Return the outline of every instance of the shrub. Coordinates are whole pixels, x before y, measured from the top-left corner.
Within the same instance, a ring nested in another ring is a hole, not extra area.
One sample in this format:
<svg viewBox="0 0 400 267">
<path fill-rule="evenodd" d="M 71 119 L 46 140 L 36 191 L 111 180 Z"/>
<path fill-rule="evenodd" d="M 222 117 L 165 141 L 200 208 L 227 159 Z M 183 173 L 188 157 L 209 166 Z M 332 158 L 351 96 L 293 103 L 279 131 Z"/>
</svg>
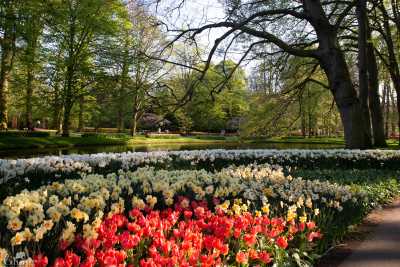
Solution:
<svg viewBox="0 0 400 267">
<path fill-rule="evenodd" d="M 84 133 L 80 136 L 83 138 L 97 138 L 106 136 L 104 134 L 94 133 Z"/>
</svg>

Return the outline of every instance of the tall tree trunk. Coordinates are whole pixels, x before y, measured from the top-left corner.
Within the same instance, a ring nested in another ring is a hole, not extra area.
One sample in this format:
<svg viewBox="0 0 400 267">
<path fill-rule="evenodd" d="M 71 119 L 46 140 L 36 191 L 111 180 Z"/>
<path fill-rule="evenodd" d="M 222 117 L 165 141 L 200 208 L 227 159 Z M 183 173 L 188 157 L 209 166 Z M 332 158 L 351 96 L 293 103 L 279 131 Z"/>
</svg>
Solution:
<svg viewBox="0 0 400 267">
<path fill-rule="evenodd" d="M 52 118 L 51 129 L 57 130 L 57 133 L 60 133 L 62 130 L 62 126 L 61 122 L 62 122 L 61 118 L 63 113 L 62 110 L 62 105 L 56 105 L 58 106 L 54 106 Z"/>
<path fill-rule="evenodd" d="M 25 115 L 26 125 L 29 131 L 33 131 L 32 105 L 32 101 L 33 95 L 35 88 L 35 76 L 37 65 L 37 52 L 38 48 L 39 38 L 42 32 L 43 26 L 40 11 L 35 10 L 31 10 L 29 17 L 29 24 L 27 25 L 26 32 L 23 38 L 26 40 L 27 46 L 25 52 L 25 57 L 23 62 L 26 64 L 26 69 L 27 83 L 26 81 Z"/>
<path fill-rule="evenodd" d="M 396 112 L 395 112 L 398 105 L 397 106 L 393 90 L 391 90 L 390 97 L 392 110 L 391 108 L 391 127 L 392 131 L 391 135 L 394 136 L 396 135 L 397 131 L 397 127 Z"/>
<path fill-rule="evenodd" d="M 303 138 L 305 138 L 307 134 L 306 129 L 306 115 L 303 109 L 300 110 L 301 114 L 301 131 Z"/>
<path fill-rule="evenodd" d="M 124 115 L 123 110 L 119 105 L 117 115 L 117 129 L 119 133 L 123 132 L 124 130 Z"/>
<path fill-rule="evenodd" d="M 138 114 L 139 113 L 135 111 L 132 117 L 132 123 L 131 134 L 132 136 L 136 136 L 137 132 L 138 115 Z"/>
<path fill-rule="evenodd" d="M 396 92 L 397 106 L 397 126 L 395 129 L 394 133 L 399 135 L 398 136 L 399 141 L 400 143 L 400 96 L 399 98 L 400 94 L 400 90 Z M 397 127 L 397 131 L 396 130 Z"/>
<path fill-rule="evenodd" d="M 32 101 L 34 89 L 35 76 L 36 62 L 36 54 L 38 38 L 38 35 L 33 36 L 34 34 L 33 32 L 28 41 L 28 46 L 26 54 L 27 66 L 27 75 L 26 94 L 25 105 L 26 109 L 25 114 L 26 118 L 26 125 L 29 131 L 33 131 L 33 128 Z"/>
<path fill-rule="evenodd" d="M 390 19 L 388 14 L 382 1 L 379 7 L 382 13 L 383 17 L 383 22 L 384 38 L 387 45 L 388 57 L 389 63 L 388 65 L 389 73 L 395 89 L 397 97 L 397 118 L 398 116 L 397 126 L 400 130 L 400 75 L 400 71 L 396 55 L 394 43 L 392 37 L 391 29 L 389 19 Z M 399 145 L 400 143 L 400 134 L 399 136 Z"/>
<path fill-rule="evenodd" d="M 397 30 L 397 34 L 399 38 L 400 36 L 400 4 L 399 0 L 391 0 L 391 4 L 393 16 L 393 19 L 396 25 Z"/>
<path fill-rule="evenodd" d="M 121 78 L 121 84 L 118 97 L 119 98 L 117 110 L 118 110 L 118 123 L 117 121 L 118 132 L 122 132 L 124 129 L 124 100 L 127 83 L 129 71 L 129 41 L 130 40 L 126 39 L 124 50 L 122 67 Z"/>
<path fill-rule="evenodd" d="M 131 135 L 134 136 L 137 134 L 137 127 L 139 119 L 143 116 L 144 111 L 142 110 L 141 109 L 142 103 L 139 98 L 139 97 L 137 90 L 134 98 L 133 109 L 132 122 Z"/>
<path fill-rule="evenodd" d="M 359 148 L 363 149 L 371 147 L 371 141 L 370 136 L 366 133 L 364 119 L 362 112 L 362 108 L 351 80 L 343 54 L 339 49 L 333 49 L 328 54 L 323 56 L 321 65 L 327 76 L 336 104 L 338 108 L 343 126 L 346 144 L 346 148 Z"/>
<path fill-rule="evenodd" d="M 79 98 L 79 109 L 78 126 L 78 132 L 82 132 L 84 128 L 84 97 L 82 94 Z"/>
<path fill-rule="evenodd" d="M 26 118 L 26 127 L 27 127 L 29 131 L 33 131 L 33 127 L 32 108 L 33 86 L 33 79 L 34 81 L 33 70 L 30 68 L 28 68 L 27 75 L 27 80 L 26 97 L 25 102 L 26 100 L 25 106 L 26 104 L 26 109 L 25 114 Z"/>
<path fill-rule="evenodd" d="M 367 66 L 368 70 L 368 87 L 369 105 L 371 117 L 373 134 L 374 145 L 380 147 L 386 147 L 387 145 L 385 135 L 384 126 L 384 122 L 381 103 L 380 102 L 379 89 L 378 66 L 377 68 L 376 56 L 374 52 L 374 49 L 371 38 L 371 32 L 367 23 L 367 39 L 368 37 L 367 46 L 367 52 L 368 62 Z"/>
<path fill-rule="evenodd" d="M 307 110 L 308 126 L 308 137 L 309 137 L 313 136 L 312 117 L 311 107 L 310 103 L 307 103 Z M 309 102 L 310 100 L 310 90 L 308 86 L 307 88 L 307 98 Z"/>
<path fill-rule="evenodd" d="M 303 138 L 307 137 L 306 136 L 306 116 L 304 106 L 303 100 L 303 96 L 301 94 L 299 97 L 299 107 L 300 121 L 301 133 Z"/>
<path fill-rule="evenodd" d="M 388 139 L 389 137 L 389 117 L 390 119 L 389 112 L 390 103 L 389 98 L 389 90 L 388 83 L 385 79 L 384 83 L 383 96 L 382 106 L 384 110 L 384 120 L 385 138 Z"/>
<path fill-rule="evenodd" d="M 75 80 L 75 38 L 76 32 L 75 17 L 69 23 L 69 30 L 68 51 L 67 66 L 63 97 L 64 99 L 64 107 L 62 136 L 69 137 L 70 131 L 70 118 L 71 112 L 74 102 Z"/>
<path fill-rule="evenodd" d="M 73 103 L 74 73 L 74 69 L 72 65 L 71 65 L 67 67 L 66 84 L 64 91 L 64 106 L 63 104 L 64 112 L 63 117 L 62 132 L 62 136 L 67 137 L 69 137 L 70 131 L 70 117 L 74 102 Z"/>
<path fill-rule="evenodd" d="M 370 111 L 368 103 L 369 90 L 368 77 L 368 71 L 367 67 L 369 63 L 367 60 L 367 27 L 366 4 L 366 0 L 359 0 L 356 9 L 358 25 L 358 65 L 359 73 L 358 71 L 359 91 L 359 97 L 360 101 L 365 133 L 367 136 L 367 138 L 371 140 L 371 128 Z"/>
<path fill-rule="evenodd" d="M 70 120 L 71 112 L 73 105 L 72 100 L 69 98 L 65 100 L 64 107 L 63 119 L 62 128 L 62 136 L 65 137 L 69 137 L 70 133 Z"/>
<path fill-rule="evenodd" d="M 4 23 L 3 38 L 1 42 L 1 48 L 0 85 L 0 130 L 6 130 L 8 127 L 8 95 L 10 74 L 12 69 L 14 55 L 15 51 L 16 29 L 16 24 L 14 1 L 12 0 L 4 0 L 5 11 L 4 14 Z"/>
<path fill-rule="evenodd" d="M 398 67 L 396 67 L 393 65 L 392 65 L 389 70 L 396 94 L 397 98 L 396 96 L 397 101 L 395 105 L 397 108 L 397 128 L 399 128 L 400 130 L 400 96 L 400 73 Z M 400 141 L 400 134 L 399 136 L 399 143 Z M 395 58 L 392 60 L 395 61 Z M 392 96 L 393 98 L 393 93 Z"/>
<path fill-rule="evenodd" d="M 62 99 L 60 94 L 61 94 L 58 82 L 57 81 L 54 87 L 54 98 L 52 102 L 53 113 L 52 118 L 51 128 L 57 130 L 58 133 L 60 133 L 62 129 L 61 124 L 61 119 L 63 112 L 63 106 Z"/>
<path fill-rule="evenodd" d="M 326 16 L 321 1 L 309 0 L 303 0 L 304 13 L 309 17 L 309 22 L 315 29 L 319 45 L 317 58 L 328 79 L 330 87 L 339 111 L 343 126 L 346 145 L 346 148 L 359 148 L 363 149 L 371 147 L 371 139 L 366 130 L 361 105 L 355 89 L 353 85 L 346 61 L 344 55 L 337 38 L 337 31 Z"/>
</svg>

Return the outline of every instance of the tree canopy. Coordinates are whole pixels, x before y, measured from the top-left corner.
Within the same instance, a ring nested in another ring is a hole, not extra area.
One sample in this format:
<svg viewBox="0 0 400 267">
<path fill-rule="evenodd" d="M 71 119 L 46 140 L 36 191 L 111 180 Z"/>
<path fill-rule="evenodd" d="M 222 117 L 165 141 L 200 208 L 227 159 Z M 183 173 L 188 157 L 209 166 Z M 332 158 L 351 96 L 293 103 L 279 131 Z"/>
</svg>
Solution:
<svg viewBox="0 0 400 267">
<path fill-rule="evenodd" d="M 174 28 L 167 20 L 172 18 L 179 22 L 179 15 L 187 1 L 171 2 L 160 1 L 84 0 L 35 0 L 29 1 L 5 0 L 0 3 L 0 125 L 2 130 L 15 127 L 32 131 L 36 127 L 53 128 L 67 137 L 72 130 L 83 131 L 87 128 L 115 128 L 120 132 L 129 131 L 132 135 L 146 128 L 142 118 L 159 118 L 158 122 L 169 121 L 165 129 L 187 132 L 191 130 L 218 132 L 224 130 L 250 135 L 300 134 L 304 136 L 344 134 L 348 148 L 367 148 L 373 145 L 385 147 L 385 138 L 398 132 L 400 104 L 399 40 L 400 34 L 399 2 L 395 0 L 383 1 L 339 1 L 317 0 L 289 1 L 224 0 L 219 2 L 225 13 L 223 18 L 192 23 L 186 20 Z M 204 36 L 214 30 L 219 34 L 210 47 L 204 46 Z M 159 12 L 165 6 L 168 12 Z"/>
</svg>

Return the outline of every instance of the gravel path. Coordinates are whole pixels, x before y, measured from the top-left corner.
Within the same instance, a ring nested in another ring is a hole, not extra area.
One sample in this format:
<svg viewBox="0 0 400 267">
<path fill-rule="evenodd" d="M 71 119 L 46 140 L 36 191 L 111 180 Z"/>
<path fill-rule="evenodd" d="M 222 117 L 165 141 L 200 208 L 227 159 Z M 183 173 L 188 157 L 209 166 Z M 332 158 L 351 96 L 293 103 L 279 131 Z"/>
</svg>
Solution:
<svg viewBox="0 0 400 267">
<path fill-rule="evenodd" d="M 400 198 L 388 207 L 379 212 L 379 224 L 369 236 L 358 246 L 352 249 L 352 254 L 343 261 L 338 267 L 400 267 Z"/>
</svg>

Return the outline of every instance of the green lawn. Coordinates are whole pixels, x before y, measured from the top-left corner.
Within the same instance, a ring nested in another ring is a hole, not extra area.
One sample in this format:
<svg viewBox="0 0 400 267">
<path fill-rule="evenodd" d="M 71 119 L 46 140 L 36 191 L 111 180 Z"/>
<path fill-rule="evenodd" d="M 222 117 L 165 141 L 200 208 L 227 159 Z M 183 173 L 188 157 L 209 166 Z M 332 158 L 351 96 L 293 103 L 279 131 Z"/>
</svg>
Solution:
<svg viewBox="0 0 400 267">
<path fill-rule="evenodd" d="M 344 138 L 324 137 L 314 137 L 310 138 L 294 137 L 275 137 L 266 139 L 264 138 L 251 138 L 241 139 L 237 137 L 205 136 L 177 137 L 173 137 L 163 138 L 162 136 L 149 138 L 150 137 L 142 136 L 131 137 L 127 135 L 104 135 L 81 137 L 76 134 L 72 134 L 69 138 L 55 136 L 45 137 L 27 137 L 5 136 L 0 136 L 0 150 L 30 149 L 41 148 L 64 148 L 90 146 L 119 145 L 126 145 L 130 146 L 137 145 L 192 144 L 227 144 L 246 143 L 256 145 L 257 143 L 298 144 L 321 144 L 344 145 Z M 398 141 L 394 140 L 388 140 L 389 149 L 398 149 Z"/>
<path fill-rule="evenodd" d="M 103 135 L 105 136 L 82 137 L 74 136 L 66 138 L 67 137 L 58 137 L 54 136 L 48 137 L 0 137 L 0 150 L 26 149 L 45 148 L 54 148 L 92 146 L 115 145 L 128 145 L 155 144 L 159 145 L 164 144 L 178 144 L 185 143 L 192 144 L 199 143 L 203 144 L 224 143 L 233 143 L 238 141 L 238 138 L 233 137 L 229 137 L 225 139 L 201 139 L 194 137 L 184 137 L 164 139 L 160 138 L 147 138 L 144 136 L 133 137 L 123 136 L 120 137 Z"/>
<path fill-rule="evenodd" d="M 66 138 L 62 137 L 0 137 L 0 150 L 24 149 L 45 148 L 68 147 L 80 146 L 103 145 L 123 145 L 127 142 L 122 139 L 110 138 L 106 137 L 102 138 L 87 137 L 89 138 L 74 137 L 70 137 Z"/>
<path fill-rule="evenodd" d="M 392 139 L 388 139 L 390 140 L 387 140 L 388 147 L 391 149 L 398 149 L 400 148 L 399 145 L 399 140 Z"/>
<path fill-rule="evenodd" d="M 341 145 L 345 146 L 344 138 L 342 137 L 309 137 L 311 138 L 295 137 L 290 136 L 288 137 L 274 137 L 267 139 L 259 139 L 249 140 L 249 142 L 254 143 L 280 143 L 291 144 L 289 143 L 298 144 L 324 144 Z M 391 149 L 399 149 L 399 141 L 394 139 L 391 139 L 387 140 L 388 147 L 386 148 Z"/>
<path fill-rule="evenodd" d="M 251 139 L 247 142 L 255 143 L 259 142 L 260 143 L 284 143 L 291 144 L 289 143 L 300 144 L 329 144 L 340 145 L 344 145 L 344 139 L 341 137 L 309 137 L 311 138 L 306 137 L 306 138 L 294 136 L 289 136 L 287 137 L 274 137 L 266 139 L 261 139 L 257 138 L 255 139 Z"/>
</svg>

